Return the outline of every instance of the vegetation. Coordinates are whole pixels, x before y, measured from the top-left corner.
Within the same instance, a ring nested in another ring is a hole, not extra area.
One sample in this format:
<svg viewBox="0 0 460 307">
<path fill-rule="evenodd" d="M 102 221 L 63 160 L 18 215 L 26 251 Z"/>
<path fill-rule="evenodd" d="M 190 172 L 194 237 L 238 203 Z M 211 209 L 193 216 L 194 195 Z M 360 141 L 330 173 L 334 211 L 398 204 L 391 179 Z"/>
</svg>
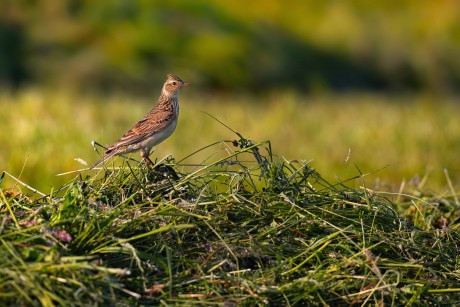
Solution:
<svg viewBox="0 0 460 307">
<path fill-rule="evenodd" d="M 443 196 L 423 194 L 410 195 L 403 191 L 393 195 L 366 188 L 365 175 L 355 179 L 361 187 L 354 189 L 347 187 L 348 182 L 329 183 L 305 161 L 288 161 L 274 156 L 269 142 L 254 143 L 240 136 L 234 142 L 219 142 L 205 147 L 199 151 L 209 157 L 198 164 L 191 163 L 196 153 L 179 162 L 170 157 L 157 163 L 155 170 L 126 159 L 120 167 L 105 166 L 94 174 L 75 172 L 75 179 L 67 185 L 47 195 L 30 194 L 28 189 L 4 173 L 2 186 L 16 184 L 13 189 L 0 189 L 2 217 L 0 231 L 0 297 L 5 304 L 47 305 L 72 303 L 76 305 L 99 304 L 188 304 L 213 305 L 217 303 L 249 305 L 289 305 L 301 303 L 343 305 L 381 304 L 392 305 L 455 305 L 460 301 L 459 244 L 459 202 L 455 190 Z"/>
<path fill-rule="evenodd" d="M 344 180 L 358 174 L 355 165 L 364 173 L 373 173 L 367 179 L 374 189 L 398 190 L 402 184 L 421 189 L 429 188 L 441 193 L 447 183 L 444 168 L 448 171 L 454 184 L 460 180 L 457 161 L 460 144 L 458 134 L 460 127 L 456 114 L 460 114 L 460 107 L 454 98 L 425 95 L 403 96 L 364 94 L 337 95 L 333 94 L 304 96 L 290 92 L 268 94 L 264 96 L 224 95 L 204 96 L 195 92 L 192 86 L 181 96 L 181 112 L 178 128 L 170 138 L 156 148 L 152 156 L 159 158 L 171 155 L 179 159 L 211 142 L 232 139 L 232 134 L 204 112 L 210 113 L 238 131 L 242 131 L 254 139 L 269 139 L 275 148 L 282 149 L 280 154 L 288 160 L 295 159 L 312 160 L 311 165 L 317 169 L 330 181 Z M 74 159 L 81 159 L 92 165 L 99 157 L 89 143 L 94 140 L 104 145 L 110 145 L 150 109 L 158 94 L 155 90 L 150 97 L 133 97 L 129 95 L 84 95 L 62 90 L 29 89 L 15 93 L 0 93 L 0 109 L 9 111 L 0 113 L 0 120 L 4 128 L 0 134 L 0 171 L 4 170 L 46 194 L 53 188 L 66 184 L 71 177 L 55 175 L 86 167 Z M 196 163 L 204 157 L 195 155 Z M 430 187 L 425 186 L 426 181 L 430 183 Z"/>
<path fill-rule="evenodd" d="M 268 88 L 294 88 L 302 92 L 326 89 L 428 89 L 438 91 L 458 91 L 460 83 L 460 64 L 456 51 L 460 49 L 459 30 L 460 6 L 457 1 L 406 0 L 393 2 L 383 1 L 269 1 L 193 1 L 95 1 L 55 0 L 39 1 L 5 0 L 0 11 L 0 83 L 25 84 L 29 82 L 48 83 L 95 89 L 120 88 L 134 92 L 148 92 L 153 81 L 160 82 L 168 71 L 183 75 L 209 89 L 264 91 Z"/>
<path fill-rule="evenodd" d="M 455 96 L 460 84 L 459 3 L 404 0 L 393 3 L 360 1 L 264 1 L 262 6 L 256 1 L 143 1 L 5 0 L 0 11 L 0 146 L 0 284 L 0 302 L 4 305 L 148 305 L 366 305 L 460 305 L 460 216 L 458 159 L 460 106 Z M 174 72 L 193 84 L 181 100 L 180 123 L 174 135 L 155 149 L 156 168 L 135 162 L 136 155 L 111 159 L 104 167 L 88 172 L 86 167 L 97 160 L 101 148 L 90 146 L 91 140 L 108 146 L 150 109 L 166 73 Z M 238 131 L 255 140 L 271 140 L 257 143 L 242 136 Z"/>
</svg>

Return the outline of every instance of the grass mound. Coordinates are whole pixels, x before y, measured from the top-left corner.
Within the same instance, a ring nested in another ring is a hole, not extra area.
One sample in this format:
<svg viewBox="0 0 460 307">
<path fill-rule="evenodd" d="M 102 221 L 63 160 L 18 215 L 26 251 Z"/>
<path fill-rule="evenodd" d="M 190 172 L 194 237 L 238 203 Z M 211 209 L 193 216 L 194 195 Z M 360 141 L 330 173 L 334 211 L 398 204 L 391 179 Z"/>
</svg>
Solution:
<svg viewBox="0 0 460 307">
<path fill-rule="evenodd" d="M 345 183 L 329 184 L 307 162 L 273 159 L 269 142 L 257 143 L 242 138 L 238 141 L 216 143 L 202 149 L 211 153 L 201 165 L 193 165 L 167 158 L 154 169 L 124 160 L 122 167 L 101 169 L 98 176 L 78 177 L 61 191 L 35 199 L 16 188 L 0 190 L 2 216 L 0 222 L 0 300 L 5 304 L 47 305 L 130 304 L 237 305 L 288 305 L 299 304 L 326 305 L 375 304 L 398 305 L 435 305 L 460 303 L 460 242 L 457 195 L 444 196 L 441 200 L 429 195 L 407 196 L 400 195 L 397 206 L 380 194 L 367 189 L 350 189 Z"/>
</svg>

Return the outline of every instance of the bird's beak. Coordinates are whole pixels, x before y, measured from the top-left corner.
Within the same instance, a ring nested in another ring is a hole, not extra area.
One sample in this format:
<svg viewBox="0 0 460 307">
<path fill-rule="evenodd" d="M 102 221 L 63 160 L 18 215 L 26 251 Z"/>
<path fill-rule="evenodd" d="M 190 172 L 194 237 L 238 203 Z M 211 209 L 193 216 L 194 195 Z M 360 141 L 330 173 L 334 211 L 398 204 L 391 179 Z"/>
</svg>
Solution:
<svg viewBox="0 0 460 307">
<path fill-rule="evenodd" d="M 183 87 L 186 87 L 190 85 L 190 83 L 188 82 L 184 82 Z"/>
</svg>

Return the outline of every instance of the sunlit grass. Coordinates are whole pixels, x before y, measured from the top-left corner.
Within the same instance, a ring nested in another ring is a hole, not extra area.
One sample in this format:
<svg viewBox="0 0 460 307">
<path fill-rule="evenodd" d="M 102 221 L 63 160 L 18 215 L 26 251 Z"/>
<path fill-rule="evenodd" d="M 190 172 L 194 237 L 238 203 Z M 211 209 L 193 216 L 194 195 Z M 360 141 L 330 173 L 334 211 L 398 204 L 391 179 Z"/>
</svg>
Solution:
<svg viewBox="0 0 460 307">
<path fill-rule="evenodd" d="M 211 158 L 205 163 L 194 165 L 195 153 L 180 163 L 169 157 L 154 169 L 125 160 L 121 167 L 104 167 L 94 170 L 98 175 L 75 177 L 74 181 L 57 193 L 42 197 L 36 194 L 30 197 L 17 188 L 11 189 L 0 188 L 0 300 L 6 305 L 74 305 L 78 306 L 97 305 L 264 306 L 322 305 L 341 306 L 360 305 L 399 306 L 455 305 L 460 299 L 458 192 L 448 195 L 422 196 L 415 194 L 397 193 L 398 204 L 388 201 L 388 193 L 362 188 L 351 188 L 344 184 L 330 184 L 305 161 L 280 161 L 272 155 L 270 142 L 253 143 L 241 136 L 236 143 L 223 141 L 206 145 L 202 152 Z M 16 179 L 3 176 L 2 181 L 8 186 Z M 362 186 L 364 178 L 356 178 L 356 182 Z"/>
<path fill-rule="evenodd" d="M 329 180 L 344 179 L 359 173 L 358 169 L 365 173 L 377 171 L 369 180 L 395 186 L 416 176 L 421 179 L 428 173 L 431 188 L 446 187 L 444 168 L 448 169 L 455 186 L 460 176 L 457 160 L 460 149 L 460 123 L 456 114 L 460 114 L 460 107 L 453 99 L 427 96 L 383 96 L 375 94 L 349 94 L 302 96 L 289 92 L 256 97 L 245 96 L 217 95 L 201 96 L 189 91 L 182 93 L 180 121 L 176 132 L 167 140 L 158 146 L 151 158 L 161 158 L 172 154 L 178 161 L 187 154 L 214 141 L 235 138 L 231 132 L 203 112 L 210 113 L 234 129 L 257 141 L 270 140 L 276 153 L 288 159 L 313 160 L 312 165 L 323 173 Z M 80 158 L 92 164 L 99 158 L 89 143 L 93 140 L 108 145 L 115 141 L 142 116 L 149 110 L 156 99 L 156 94 L 151 98 L 120 95 L 91 95 L 60 91 L 29 89 L 16 94 L 4 93 L 0 95 L 0 120 L 2 124 L 1 136 L 0 167 L 46 193 L 54 186 L 58 186 L 71 179 L 65 176 L 56 178 L 55 174 L 86 167 L 74 159 Z M 411 180 L 416 184 L 421 181 Z"/>
</svg>

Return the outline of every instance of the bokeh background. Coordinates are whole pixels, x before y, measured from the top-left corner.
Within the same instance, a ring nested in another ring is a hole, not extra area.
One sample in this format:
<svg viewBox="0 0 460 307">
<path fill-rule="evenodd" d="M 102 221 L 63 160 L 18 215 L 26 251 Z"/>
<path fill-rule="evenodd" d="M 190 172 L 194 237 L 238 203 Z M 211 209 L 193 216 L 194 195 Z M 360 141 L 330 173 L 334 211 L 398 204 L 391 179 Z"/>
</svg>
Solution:
<svg viewBox="0 0 460 307">
<path fill-rule="evenodd" d="M 433 188 L 446 187 L 445 169 L 456 186 L 460 175 L 458 156 L 460 145 L 459 103 L 460 75 L 460 1 L 405 0 L 399 1 L 249 1 L 175 1 L 3 0 L 0 5 L 0 121 L 0 168 L 45 192 L 73 178 L 54 175 L 84 167 L 76 158 L 92 163 L 99 158 L 89 143 L 94 139 L 105 145 L 111 144 L 149 110 L 158 96 L 166 74 L 173 72 L 194 85 L 182 92 L 180 122 L 175 134 L 158 147 L 153 157 L 162 158 L 170 154 L 179 159 L 215 141 L 235 139 L 235 135 L 202 112 L 208 112 L 245 136 L 257 141 L 271 140 L 273 150 L 280 158 L 309 160 L 324 177 L 333 180 L 344 180 L 360 173 L 373 173 L 366 181 L 395 188 L 404 183 L 415 186 L 425 184 L 426 178 Z"/>
</svg>

